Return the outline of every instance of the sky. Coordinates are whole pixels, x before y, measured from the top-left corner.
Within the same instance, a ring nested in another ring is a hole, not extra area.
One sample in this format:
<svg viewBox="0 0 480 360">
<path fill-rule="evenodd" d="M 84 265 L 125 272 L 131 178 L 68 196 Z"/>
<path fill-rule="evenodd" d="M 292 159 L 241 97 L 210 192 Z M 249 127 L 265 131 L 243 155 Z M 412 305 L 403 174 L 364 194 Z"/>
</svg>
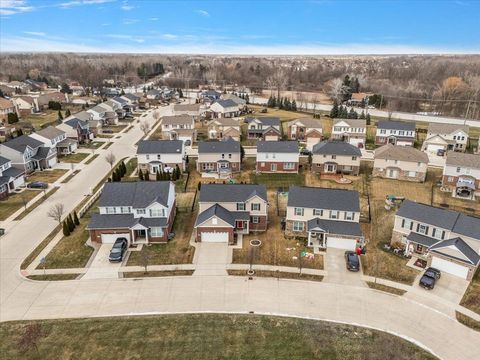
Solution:
<svg viewBox="0 0 480 360">
<path fill-rule="evenodd" d="M 210 54 L 269 55 L 411 54 L 480 53 L 480 1 L 379 1 L 202 1 L 105 0 L 0 0 L 0 52 L 20 51 L 25 52 L 100 52 Z"/>
</svg>

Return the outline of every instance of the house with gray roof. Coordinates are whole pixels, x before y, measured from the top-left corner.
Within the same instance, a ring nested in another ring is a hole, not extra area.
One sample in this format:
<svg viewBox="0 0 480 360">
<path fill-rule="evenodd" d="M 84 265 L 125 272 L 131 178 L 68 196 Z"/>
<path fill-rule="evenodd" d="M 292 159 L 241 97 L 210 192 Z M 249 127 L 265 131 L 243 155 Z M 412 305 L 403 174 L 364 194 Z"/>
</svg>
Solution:
<svg viewBox="0 0 480 360">
<path fill-rule="evenodd" d="M 241 110 L 244 106 L 239 106 L 236 102 L 231 99 L 224 100 L 218 100 L 213 103 L 210 107 L 208 111 L 212 118 L 227 118 L 236 117 L 241 114 Z"/>
<path fill-rule="evenodd" d="M 458 152 L 453 152 L 451 151 L 447 153 L 446 162 L 443 170 L 442 183 L 443 187 L 451 191 L 452 196 L 463 199 L 475 200 L 475 198 L 480 196 L 480 154 L 469 154 Z"/>
<path fill-rule="evenodd" d="M 256 170 L 257 173 L 298 173 L 299 167 L 299 147 L 297 141 L 257 141 Z"/>
<path fill-rule="evenodd" d="M 467 280 L 471 280 L 480 263 L 480 218 L 454 211 L 414 202 L 406 199 L 397 212 L 395 218 L 391 241 L 392 246 L 403 249 L 406 256 L 417 257 L 427 261 L 427 265 Z"/>
<path fill-rule="evenodd" d="M 241 134 L 240 121 L 236 119 L 230 118 L 218 118 L 211 120 L 208 124 L 208 133 L 209 139 L 223 140 L 224 139 L 231 138 L 237 141 L 240 141 Z"/>
<path fill-rule="evenodd" d="M 0 156 L 0 199 L 6 198 L 12 192 L 16 190 L 16 189 L 25 185 L 25 171 L 17 168 L 13 167 L 10 159 Z"/>
<path fill-rule="evenodd" d="M 76 150 L 78 146 L 76 140 L 68 138 L 67 137 L 65 132 L 53 126 L 49 126 L 36 132 L 33 132 L 30 136 L 42 142 L 46 148 L 47 147 L 56 149 L 57 154 L 65 155 L 70 154 Z"/>
<path fill-rule="evenodd" d="M 196 242 L 213 242 L 235 244 L 238 237 L 253 231 L 264 231 L 267 229 L 268 213 L 268 204 L 267 191 L 265 185 L 245 184 L 203 184 L 200 191 L 199 202 L 199 212 L 195 224 L 195 236 Z"/>
<path fill-rule="evenodd" d="M 129 245 L 155 243 L 164 243 L 168 241 L 168 235 L 171 233 L 176 211 L 175 184 L 169 181 L 151 181 L 149 182 L 109 182 L 104 185 L 99 201 L 99 212 L 93 215 L 87 227 L 92 241 L 107 244 L 112 244 L 119 238 L 126 238 Z"/>
<path fill-rule="evenodd" d="M 376 145 L 382 145 L 389 144 L 403 146 L 413 146 L 416 138 L 416 126 L 415 122 L 406 122 L 389 120 L 387 121 L 379 121 L 377 125 L 376 135 L 375 142 Z"/>
<path fill-rule="evenodd" d="M 174 115 L 186 115 L 193 116 L 195 120 L 198 120 L 205 112 L 205 110 L 200 103 L 197 103 L 193 104 L 174 104 L 173 107 L 173 111 Z"/>
<path fill-rule="evenodd" d="M 315 119 L 312 117 L 301 117 L 303 118 L 296 119 L 288 123 L 288 140 L 296 140 L 305 143 L 308 150 L 312 150 L 313 146 L 322 140 L 323 136 L 323 128 L 322 123 L 320 119 Z"/>
<path fill-rule="evenodd" d="M 279 117 L 248 117 L 244 120 L 247 122 L 247 139 L 259 139 L 267 141 L 278 141 L 281 137 L 282 134 L 281 129 L 281 123 Z"/>
<path fill-rule="evenodd" d="M 287 236 L 303 237 L 307 238 L 308 244 L 316 252 L 334 248 L 354 251 L 358 247 L 363 247 L 365 240 L 359 224 L 360 218 L 360 203 L 358 191 L 310 187 L 290 186 L 288 197 L 285 232 Z"/>
<path fill-rule="evenodd" d="M 422 146 L 422 151 L 423 151 L 435 154 L 440 150 L 445 151 L 450 151 L 465 152 L 468 143 L 469 131 L 469 125 L 434 123 L 430 123 L 427 132 L 426 138 Z"/>
<path fill-rule="evenodd" d="M 86 121 L 79 118 L 75 114 L 65 119 L 61 124 L 55 126 L 59 129 L 65 132 L 68 138 L 76 140 L 78 144 L 88 143 L 93 139 L 94 135 L 90 129 L 89 121 Z"/>
<path fill-rule="evenodd" d="M 360 164 L 361 152 L 359 148 L 349 143 L 336 140 L 325 140 L 314 145 L 312 151 L 312 163 L 311 167 L 312 171 L 321 175 L 330 175 L 334 174 L 345 175 L 358 175 L 360 171 Z"/>
<path fill-rule="evenodd" d="M 139 171 L 147 172 L 153 175 L 159 172 L 171 172 L 178 166 L 182 172 L 185 171 L 185 155 L 184 142 L 180 140 L 143 140 L 138 143 L 137 152 L 138 165 Z"/>
<path fill-rule="evenodd" d="M 366 140 L 366 133 L 367 127 L 365 119 L 334 119 L 332 128 L 331 139 L 343 141 L 360 148 L 364 148 Z"/>
<path fill-rule="evenodd" d="M 199 142 L 198 149 L 198 157 L 196 165 L 197 171 L 201 172 L 203 177 L 224 178 L 229 178 L 232 174 L 241 170 L 241 155 L 240 142 L 229 138 L 227 140 L 217 141 L 216 140 Z"/>
<path fill-rule="evenodd" d="M 166 140 L 182 140 L 186 142 L 189 141 L 187 145 L 191 145 L 196 138 L 195 122 L 193 116 L 187 115 L 176 115 L 174 116 L 165 116 L 161 118 L 161 122 L 162 138 Z"/>
</svg>

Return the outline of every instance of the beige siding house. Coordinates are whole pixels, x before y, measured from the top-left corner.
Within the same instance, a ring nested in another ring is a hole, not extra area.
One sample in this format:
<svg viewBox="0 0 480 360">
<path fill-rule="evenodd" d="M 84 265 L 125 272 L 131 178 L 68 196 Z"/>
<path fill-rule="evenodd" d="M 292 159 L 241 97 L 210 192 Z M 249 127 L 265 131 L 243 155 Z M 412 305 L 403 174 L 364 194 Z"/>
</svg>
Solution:
<svg viewBox="0 0 480 360">
<path fill-rule="evenodd" d="M 356 147 L 347 143 L 339 141 L 322 141 L 314 146 L 312 152 L 312 164 L 311 168 L 313 172 L 321 174 L 335 174 L 358 175 L 360 170 L 360 165 L 361 151 Z"/>
</svg>

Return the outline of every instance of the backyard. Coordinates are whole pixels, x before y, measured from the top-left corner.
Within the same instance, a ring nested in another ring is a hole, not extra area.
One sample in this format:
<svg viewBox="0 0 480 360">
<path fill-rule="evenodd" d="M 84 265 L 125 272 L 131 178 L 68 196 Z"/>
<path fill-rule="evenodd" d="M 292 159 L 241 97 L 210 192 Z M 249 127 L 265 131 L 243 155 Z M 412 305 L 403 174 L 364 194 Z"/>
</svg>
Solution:
<svg viewBox="0 0 480 360">
<path fill-rule="evenodd" d="M 465 293 L 463 298 L 460 304 L 473 311 L 480 314 L 480 270 L 477 269 L 476 273 Z"/>
<path fill-rule="evenodd" d="M 61 169 L 52 169 L 54 170 L 46 169 L 48 170 L 38 171 L 34 172 L 32 175 L 28 176 L 28 182 L 36 182 L 36 181 L 49 183 L 53 183 L 56 181 L 68 171 L 69 170 Z"/>
</svg>

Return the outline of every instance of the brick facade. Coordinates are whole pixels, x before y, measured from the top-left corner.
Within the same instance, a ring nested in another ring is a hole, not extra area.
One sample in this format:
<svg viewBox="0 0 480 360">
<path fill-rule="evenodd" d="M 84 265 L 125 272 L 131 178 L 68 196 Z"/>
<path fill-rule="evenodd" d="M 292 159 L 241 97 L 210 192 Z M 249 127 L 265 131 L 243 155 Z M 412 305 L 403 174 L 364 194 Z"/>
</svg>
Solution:
<svg viewBox="0 0 480 360">
<path fill-rule="evenodd" d="M 442 180 L 442 185 L 450 188 L 453 189 L 455 188 L 459 178 L 460 177 L 456 176 L 443 175 Z M 477 191 L 480 189 L 480 179 L 475 179 L 475 187 Z M 466 177 L 466 175 L 462 175 L 462 177 Z M 449 178 L 451 178 L 451 181 L 449 181 Z"/>
<path fill-rule="evenodd" d="M 398 176 L 397 176 L 396 180 L 408 181 L 417 182 L 424 182 L 426 177 L 426 173 L 418 172 L 416 172 L 416 176 L 412 177 L 408 176 L 408 171 L 405 171 L 399 168 L 395 167 L 395 168 L 398 172 Z M 374 168 L 372 173 L 373 177 L 379 177 L 389 179 L 393 179 L 395 178 L 388 177 L 387 174 L 388 169 L 390 169 L 394 167 L 390 167 L 382 170 L 383 169 L 378 168 Z"/>
<path fill-rule="evenodd" d="M 304 227 L 304 231 L 293 231 L 293 225 L 294 221 L 292 220 L 287 220 L 286 223 L 285 231 L 285 235 L 289 236 L 302 237 L 308 237 L 307 226 L 307 222 L 303 222 L 305 223 Z"/>
<path fill-rule="evenodd" d="M 258 216 L 259 220 L 259 223 L 255 224 L 252 221 L 252 215 L 250 218 L 249 226 L 249 230 L 252 231 L 266 231 L 267 229 L 267 216 Z"/>
<path fill-rule="evenodd" d="M 284 162 L 261 162 L 257 161 L 256 166 L 256 171 L 262 173 L 298 173 L 299 164 L 300 163 L 296 162 L 294 168 L 290 169 L 284 169 Z M 277 165 L 277 169 L 278 170 L 274 171 L 271 170 L 272 164 L 276 164 Z"/>
<path fill-rule="evenodd" d="M 336 166 L 336 174 L 341 174 L 358 176 L 360 171 L 360 166 L 349 166 L 341 165 L 335 162 Z M 311 170 L 316 173 L 325 174 L 332 174 L 333 172 L 332 173 L 324 171 L 325 167 L 325 163 L 312 163 Z M 332 162 L 330 161 L 330 163 L 334 163 Z"/>
<path fill-rule="evenodd" d="M 218 170 L 217 165 L 218 167 L 218 163 L 216 162 L 204 162 L 206 163 L 198 162 L 197 160 L 197 171 L 202 172 L 207 171 L 202 169 L 202 164 L 213 164 L 213 168 L 209 169 L 209 171 L 212 171 L 217 172 Z M 240 162 L 230 162 L 230 167 L 233 173 L 234 172 L 239 172 L 241 167 L 240 166 Z"/>
</svg>

